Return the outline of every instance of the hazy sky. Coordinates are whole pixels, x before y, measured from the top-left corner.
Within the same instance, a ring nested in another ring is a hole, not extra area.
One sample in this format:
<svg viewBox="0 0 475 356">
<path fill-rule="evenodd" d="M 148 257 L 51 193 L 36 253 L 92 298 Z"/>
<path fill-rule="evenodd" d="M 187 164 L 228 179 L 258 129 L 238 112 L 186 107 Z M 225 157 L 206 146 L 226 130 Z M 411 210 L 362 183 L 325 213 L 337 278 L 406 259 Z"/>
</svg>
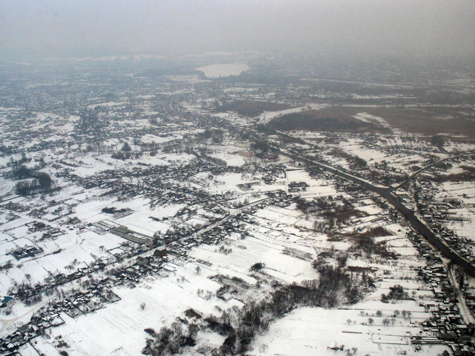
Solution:
<svg viewBox="0 0 475 356">
<path fill-rule="evenodd" d="M 339 51 L 357 51 L 367 53 L 445 54 L 475 52 L 475 0 L 240 0 L 0 0 L 0 56 L 9 57 L 22 55 L 47 56 L 80 56 L 155 49 L 159 54 L 196 53 L 211 51 L 229 51 L 307 48 L 314 50 L 325 47 Z"/>
</svg>

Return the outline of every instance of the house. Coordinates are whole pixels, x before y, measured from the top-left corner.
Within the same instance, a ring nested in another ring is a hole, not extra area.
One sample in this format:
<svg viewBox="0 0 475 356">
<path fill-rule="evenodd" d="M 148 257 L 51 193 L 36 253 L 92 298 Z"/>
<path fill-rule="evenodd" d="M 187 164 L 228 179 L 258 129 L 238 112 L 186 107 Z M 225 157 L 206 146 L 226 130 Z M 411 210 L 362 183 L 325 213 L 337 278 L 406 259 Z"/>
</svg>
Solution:
<svg viewBox="0 0 475 356">
<path fill-rule="evenodd" d="M 11 297 L 7 296 L 3 298 L 0 305 L 0 308 L 5 308 L 10 306 L 14 303 L 14 299 Z"/>
<path fill-rule="evenodd" d="M 166 249 L 162 249 L 158 248 L 154 251 L 154 256 L 159 257 L 161 257 L 162 258 L 167 256 L 167 252 Z"/>
</svg>

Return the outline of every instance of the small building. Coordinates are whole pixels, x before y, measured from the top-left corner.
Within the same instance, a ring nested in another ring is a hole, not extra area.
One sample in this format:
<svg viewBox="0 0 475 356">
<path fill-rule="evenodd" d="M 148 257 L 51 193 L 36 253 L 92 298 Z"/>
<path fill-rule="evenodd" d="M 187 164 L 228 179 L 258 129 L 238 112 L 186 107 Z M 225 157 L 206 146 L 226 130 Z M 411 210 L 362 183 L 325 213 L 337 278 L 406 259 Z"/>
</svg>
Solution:
<svg viewBox="0 0 475 356">
<path fill-rule="evenodd" d="M 13 304 L 14 300 L 12 297 L 7 296 L 3 298 L 0 304 L 0 308 L 5 308 L 11 306 Z"/>
<path fill-rule="evenodd" d="M 167 252 L 166 249 L 162 249 L 158 248 L 154 251 L 154 256 L 157 257 L 158 257 L 162 258 L 167 256 Z"/>
</svg>

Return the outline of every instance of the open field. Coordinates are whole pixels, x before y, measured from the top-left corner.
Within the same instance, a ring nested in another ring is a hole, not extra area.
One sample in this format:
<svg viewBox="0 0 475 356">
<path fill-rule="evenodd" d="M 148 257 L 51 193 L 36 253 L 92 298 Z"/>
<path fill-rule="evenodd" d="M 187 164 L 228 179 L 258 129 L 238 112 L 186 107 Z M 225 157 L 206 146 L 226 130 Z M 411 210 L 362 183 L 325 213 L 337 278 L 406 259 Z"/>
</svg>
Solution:
<svg viewBox="0 0 475 356">
<path fill-rule="evenodd" d="M 390 125 L 393 130 L 398 130 L 406 133 L 422 135 L 428 137 L 439 134 L 449 134 L 453 140 L 475 140 L 475 113 L 471 112 L 466 113 L 468 109 L 445 107 L 419 108 L 386 108 L 374 107 L 333 107 L 302 113 L 283 116 L 272 121 L 270 127 L 279 130 L 299 130 L 322 131 L 351 132 L 388 132 L 377 122 L 370 119 L 366 122 L 354 118 L 358 114 L 364 112 L 376 117 L 384 119 Z"/>
<path fill-rule="evenodd" d="M 241 115 L 249 117 L 254 117 L 266 111 L 276 111 L 285 110 L 291 108 L 291 106 L 287 104 L 283 104 L 271 102 L 261 101 L 235 101 L 220 106 L 215 110 L 218 112 L 224 112 L 233 111 Z"/>
<path fill-rule="evenodd" d="M 253 345 L 254 349 L 252 353 L 256 355 L 314 355 L 331 356 L 341 354 L 349 350 L 349 355 L 373 355 L 412 354 L 413 350 L 410 337 L 420 333 L 418 329 L 413 327 L 410 319 L 400 317 L 394 318 L 390 325 L 383 325 L 382 321 L 389 316 L 393 316 L 396 308 L 407 308 L 414 311 L 415 319 L 428 317 L 421 308 L 409 302 L 404 306 L 387 305 L 376 302 L 363 302 L 348 310 L 328 310 L 317 308 L 302 308 L 291 313 L 271 326 L 268 332 L 257 338 Z M 436 355 L 450 349 L 445 346 L 435 345 L 435 346 L 424 348 L 418 355 Z M 360 312 L 371 308 L 379 308 L 382 316 L 378 317 L 373 314 L 368 315 L 364 312 Z M 370 318 L 373 322 L 367 323 Z M 327 322 L 331 319 L 331 323 Z"/>
</svg>

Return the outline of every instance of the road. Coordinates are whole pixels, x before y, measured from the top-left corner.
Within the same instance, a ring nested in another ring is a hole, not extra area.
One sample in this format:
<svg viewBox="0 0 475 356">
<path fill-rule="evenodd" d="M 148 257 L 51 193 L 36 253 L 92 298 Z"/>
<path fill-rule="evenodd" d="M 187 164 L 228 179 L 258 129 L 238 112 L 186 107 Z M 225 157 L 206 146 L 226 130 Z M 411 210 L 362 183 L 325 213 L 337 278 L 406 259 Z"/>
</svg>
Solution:
<svg viewBox="0 0 475 356">
<path fill-rule="evenodd" d="M 53 298 L 55 298 L 53 295 L 52 297 L 48 297 L 42 301 L 38 304 L 36 304 L 30 308 L 20 316 L 17 316 L 11 319 L 0 319 L 1 324 L 0 331 L 0 335 L 2 335 L 5 330 L 13 324 L 18 321 L 19 321 L 29 315 L 32 316 L 33 312 L 39 309 L 50 302 Z M 28 320 L 30 319 L 29 317 Z"/>
<path fill-rule="evenodd" d="M 452 156 L 441 159 L 420 169 L 413 173 L 405 180 L 401 183 L 394 187 L 393 190 L 397 190 L 398 189 L 411 180 L 420 173 L 443 162 L 452 158 L 454 157 Z"/>
<path fill-rule="evenodd" d="M 448 272 L 448 276 L 454 289 L 455 294 L 458 301 L 459 309 L 462 316 L 466 324 L 467 325 L 471 324 L 475 324 L 475 319 L 468 307 L 464 298 L 463 294 L 459 288 L 455 276 L 454 266 L 450 264 L 446 266 Z"/>
</svg>

